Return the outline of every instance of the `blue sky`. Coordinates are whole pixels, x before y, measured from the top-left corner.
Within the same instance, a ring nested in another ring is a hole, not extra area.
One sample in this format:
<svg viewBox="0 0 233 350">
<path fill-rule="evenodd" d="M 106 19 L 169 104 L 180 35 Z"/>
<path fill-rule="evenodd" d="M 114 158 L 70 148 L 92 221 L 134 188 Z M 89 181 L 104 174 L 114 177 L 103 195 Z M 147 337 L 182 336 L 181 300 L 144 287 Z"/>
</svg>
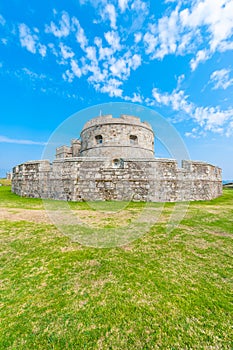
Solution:
<svg viewBox="0 0 233 350">
<path fill-rule="evenodd" d="M 223 168 L 223 179 L 233 178 L 233 22 L 233 0 L 162 1 L 130 0 L 94 0 L 38 1 L 10 0 L 0 2 L 0 100 L 0 177 L 14 165 L 28 160 L 40 159 L 44 145 L 55 128 L 68 117 L 78 111 L 93 105 L 110 102 L 130 102 L 148 107 L 158 112 L 173 124 L 183 139 L 189 151 L 191 159 L 207 161 Z"/>
</svg>

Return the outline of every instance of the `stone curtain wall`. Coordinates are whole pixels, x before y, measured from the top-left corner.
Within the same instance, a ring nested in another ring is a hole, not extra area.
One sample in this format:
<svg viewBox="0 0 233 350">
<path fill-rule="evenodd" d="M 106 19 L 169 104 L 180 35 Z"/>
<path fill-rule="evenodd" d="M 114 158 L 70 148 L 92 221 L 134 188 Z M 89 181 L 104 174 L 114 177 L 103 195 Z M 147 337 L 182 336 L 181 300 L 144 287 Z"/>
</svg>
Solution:
<svg viewBox="0 0 233 350">
<path fill-rule="evenodd" d="M 52 165 L 47 161 L 40 161 L 28 162 L 13 168 L 12 191 L 21 196 L 47 198 L 76 201 L 91 200 L 118 200 L 157 201 L 161 202 L 170 201 L 208 200 L 222 195 L 222 188 L 221 169 L 203 162 L 183 161 L 182 168 L 178 168 L 177 161 L 169 159 L 120 159 L 115 163 L 112 158 L 102 158 L 78 157 L 74 158 L 58 159 L 54 161 Z"/>
</svg>

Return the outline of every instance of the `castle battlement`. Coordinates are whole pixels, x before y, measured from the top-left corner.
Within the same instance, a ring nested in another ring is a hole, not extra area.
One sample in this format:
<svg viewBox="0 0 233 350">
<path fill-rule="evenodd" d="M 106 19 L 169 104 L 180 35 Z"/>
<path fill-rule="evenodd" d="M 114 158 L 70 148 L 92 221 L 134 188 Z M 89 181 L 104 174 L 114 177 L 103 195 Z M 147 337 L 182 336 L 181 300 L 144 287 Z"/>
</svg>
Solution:
<svg viewBox="0 0 233 350">
<path fill-rule="evenodd" d="M 135 116 L 128 115 L 124 114 L 121 114 L 119 118 L 113 118 L 113 116 L 109 114 L 109 115 L 98 116 L 94 118 L 89 121 L 84 125 L 83 130 L 85 130 L 91 127 L 103 124 L 112 124 L 110 125 L 117 124 L 137 125 L 143 127 L 145 127 L 153 131 L 153 130 L 151 126 L 148 122 L 144 121 L 142 122 L 139 117 Z"/>
</svg>

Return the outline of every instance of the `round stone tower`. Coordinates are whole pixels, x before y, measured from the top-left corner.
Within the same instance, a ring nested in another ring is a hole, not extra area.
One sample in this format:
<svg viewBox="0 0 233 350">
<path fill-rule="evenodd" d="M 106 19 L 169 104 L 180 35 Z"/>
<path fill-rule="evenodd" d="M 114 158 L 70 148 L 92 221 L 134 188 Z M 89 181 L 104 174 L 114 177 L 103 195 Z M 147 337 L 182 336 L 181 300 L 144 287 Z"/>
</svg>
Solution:
<svg viewBox="0 0 233 350">
<path fill-rule="evenodd" d="M 154 156 L 154 134 L 152 128 L 149 123 L 140 121 L 140 118 L 126 115 L 121 115 L 120 118 L 113 118 L 112 115 L 105 115 L 92 119 L 85 124 L 81 134 L 81 145 L 80 156 L 100 157 L 123 158 L 150 158 Z"/>
</svg>

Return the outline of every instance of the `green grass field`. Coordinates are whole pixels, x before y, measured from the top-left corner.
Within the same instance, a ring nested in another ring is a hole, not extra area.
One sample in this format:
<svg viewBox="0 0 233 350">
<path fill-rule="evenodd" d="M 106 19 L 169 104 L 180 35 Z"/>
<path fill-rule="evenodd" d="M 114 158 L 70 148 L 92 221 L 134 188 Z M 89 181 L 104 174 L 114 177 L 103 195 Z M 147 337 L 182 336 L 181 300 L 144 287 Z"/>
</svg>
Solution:
<svg viewBox="0 0 233 350">
<path fill-rule="evenodd" d="M 74 242 L 60 233 L 54 225 L 44 222 L 35 222 L 28 217 L 27 211 L 43 212 L 43 202 L 39 199 L 21 198 L 11 193 L 9 186 L 1 186 L 0 191 L 0 213 L 7 212 L 8 218 L 0 220 L 1 244 L 1 314 L 0 349 L 30 350 L 35 349 L 122 349 L 204 349 L 208 350 L 233 349 L 233 189 L 226 189 L 223 196 L 212 201 L 190 203 L 189 209 L 179 226 L 168 234 L 164 222 L 173 208 L 173 204 L 166 204 L 163 210 L 162 219 L 152 226 L 149 232 L 126 246 L 102 249 L 86 247 Z M 96 226 L 106 225 L 106 217 L 100 218 L 99 214 L 85 203 L 74 203 L 72 208 L 85 214 L 88 220 L 96 221 Z M 125 209 L 128 221 L 142 207 L 143 203 L 132 203 Z M 25 214 L 26 220 L 13 221 L 18 210 Z M 117 224 L 113 219 L 111 225 Z"/>
</svg>

